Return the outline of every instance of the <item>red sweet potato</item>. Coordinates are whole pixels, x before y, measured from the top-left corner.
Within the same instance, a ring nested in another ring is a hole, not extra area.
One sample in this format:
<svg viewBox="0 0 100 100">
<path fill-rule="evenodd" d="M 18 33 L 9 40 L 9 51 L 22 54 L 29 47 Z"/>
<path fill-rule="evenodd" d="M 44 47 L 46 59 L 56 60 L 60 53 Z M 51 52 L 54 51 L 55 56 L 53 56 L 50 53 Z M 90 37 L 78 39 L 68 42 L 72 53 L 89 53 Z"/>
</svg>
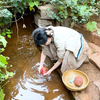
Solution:
<svg viewBox="0 0 100 100">
<path fill-rule="evenodd" d="M 42 66 L 41 73 L 43 76 L 48 70 L 48 68 L 44 66 L 43 68 Z"/>
<path fill-rule="evenodd" d="M 83 83 L 83 80 L 81 76 L 77 76 L 77 78 L 76 76 L 74 82 L 76 86 L 80 87 Z"/>
</svg>

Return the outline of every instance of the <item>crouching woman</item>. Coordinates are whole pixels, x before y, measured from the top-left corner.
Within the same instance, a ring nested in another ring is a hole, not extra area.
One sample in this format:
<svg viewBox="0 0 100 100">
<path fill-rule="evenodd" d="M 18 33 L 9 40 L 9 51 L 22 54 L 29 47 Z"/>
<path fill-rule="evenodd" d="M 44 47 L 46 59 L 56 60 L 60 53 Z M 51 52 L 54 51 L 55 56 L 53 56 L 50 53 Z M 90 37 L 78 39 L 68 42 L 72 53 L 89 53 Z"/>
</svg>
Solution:
<svg viewBox="0 0 100 100">
<path fill-rule="evenodd" d="M 48 26 L 50 27 L 42 28 L 38 28 L 33 31 L 32 36 L 34 40 L 34 42 L 37 47 L 42 46 L 43 49 L 42 49 L 40 61 L 39 71 L 40 73 L 40 71 L 43 66 L 44 62 L 46 58 L 46 56 L 49 56 L 52 61 L 56 61 L 56 63 L 49 69 L 47 73 L 43 74 L 46 75 L 50 75 L 52 72 L 53 71 L 60 65 L 61 65 L 61 70 L 62 74 L 66 71 L 72 69 L 76 69 L 80 67 L 87 58 L 88 56 L 88 45 L 83 36 L 83 35 L 72 29 L 66 27 L 58 26 L 54 27 L 52 26 Z"/>
</svg>

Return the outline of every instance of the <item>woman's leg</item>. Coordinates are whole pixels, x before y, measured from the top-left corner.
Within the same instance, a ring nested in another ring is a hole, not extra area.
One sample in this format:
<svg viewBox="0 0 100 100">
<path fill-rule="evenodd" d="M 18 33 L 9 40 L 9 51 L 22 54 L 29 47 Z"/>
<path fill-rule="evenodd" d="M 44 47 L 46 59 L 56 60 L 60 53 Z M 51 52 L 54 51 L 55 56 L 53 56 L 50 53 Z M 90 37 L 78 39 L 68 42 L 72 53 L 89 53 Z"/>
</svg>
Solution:
<svg viewBox="0 0 100 100">
<path fill-rule="evenodd" d="M 66 71 L 68 70 L 75 69 L 79 68 L 83 63 L 86 59 L 88 55 L 88 45 L 86 45 L 86 48 L 81 59 L 79 60 L 77 60 L 72 52 L 68 51 L 66 51 L 62 64 L 61 69 L 62 74 Z"/>
<path fill-rule="evenodd" d="M 76 69 L 76 60 L 72 52 L 68 51 L 66 51 L 65 56 L 64 56 L 61 68 L 62 75 L 65 71 L 72 69 Z"/>
</svg>

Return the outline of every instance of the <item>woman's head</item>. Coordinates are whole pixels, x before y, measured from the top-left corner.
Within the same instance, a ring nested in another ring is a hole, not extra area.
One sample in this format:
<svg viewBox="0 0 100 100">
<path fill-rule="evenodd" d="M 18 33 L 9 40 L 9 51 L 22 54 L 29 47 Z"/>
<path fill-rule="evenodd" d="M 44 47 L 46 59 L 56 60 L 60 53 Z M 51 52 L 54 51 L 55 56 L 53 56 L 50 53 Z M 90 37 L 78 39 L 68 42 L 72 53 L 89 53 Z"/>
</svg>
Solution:
<svg viewBox="0 0 100 100">
<path fill-rule="evenodd" d="M 47 34 L 46 30 L 48 29 L 45 28 L 39 28 L 35 29 L 32 33 L 32 36 L 34 40 L 35 45 L 39 47 L 40 45 L 44 45 L 47 41 L 49 37 L 52 37 L 48 35 Z"/>
</svg>

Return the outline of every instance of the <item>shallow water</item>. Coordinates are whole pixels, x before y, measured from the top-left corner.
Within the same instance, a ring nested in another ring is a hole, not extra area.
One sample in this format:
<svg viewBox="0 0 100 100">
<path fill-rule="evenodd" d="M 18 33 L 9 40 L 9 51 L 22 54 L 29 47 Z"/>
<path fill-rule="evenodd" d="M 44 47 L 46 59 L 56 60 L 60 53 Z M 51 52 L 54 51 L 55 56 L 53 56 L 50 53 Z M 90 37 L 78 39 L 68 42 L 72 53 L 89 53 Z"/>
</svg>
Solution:
<svg viewBox="0 0 100 100">
<path fill-rule="evenodd" d="M 70 93 L 63 84 L 61 78 L 57 72 L 56 70 L 49 76 L 45 76 L 45 77 L 38 73 L 38 69 L 40 57 L 40 52 L 33 43 L 33 41 L 31 35 L 31 34 L 34 29 L 34 24 L 32 24 L 33 19 L 32 14 L 30 18 L 30 16 L 25 16 L 24 20 L 27 28 L 25 29 L 22 28 L 23 20 L 18 21 L 19 31 L 19 38 L 15 36 L 17 36 L 16 30 L 16 26 L 17 25 L 13 24 L 11 29 L 13 33 L 11 39 L 8 39 L 8 43 L 6 49 L 6 50 L 4 53 L 4 55 L 10 57 L 10 60 L 8 60 L 10 66 L 11 65 L 14 66 L 8 69 L 8 70 L 13 72 L 15 73 L 14 77 L 11 78 L 6 81 L 4 86 L 5 98 L 4 100 L 73 100 L 73 99 Z M 52 65 L 48 59 L 46 62 L 48 68 L 50 68 Z"/>
</svg>

